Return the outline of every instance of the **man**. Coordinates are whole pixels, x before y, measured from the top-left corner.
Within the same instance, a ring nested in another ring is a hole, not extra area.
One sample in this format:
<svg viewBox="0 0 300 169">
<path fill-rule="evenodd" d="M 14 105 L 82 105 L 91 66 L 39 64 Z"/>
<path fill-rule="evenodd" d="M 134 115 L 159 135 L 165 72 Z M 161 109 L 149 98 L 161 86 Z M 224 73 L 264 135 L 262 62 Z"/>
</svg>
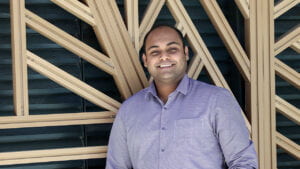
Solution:
<svg viewBox="0 0 300 169">
<path fill-rule="evenodd" d="M 235 100 L 230 92 L 225 89 L 210 85 L 188 78 L 186 74 L 188 55 L 188 48 L 184 46 L 182 34 L 175 28 L 168 26 L 158 26 L 151 30 L 146 36 L 144 42 L 144 47 L 143 62 L 154 80 L 149 87 L 142 90 L 124 102 L 119 111 L 112 128 L 108 149 L 106 169 L 221 169 L 227 168 L 234 169 L 244 169 L 257 168 L 257 159 L 253 144 L 249 139 L 249 135 L 244 122 L 239 105 Z"/>
</svg>

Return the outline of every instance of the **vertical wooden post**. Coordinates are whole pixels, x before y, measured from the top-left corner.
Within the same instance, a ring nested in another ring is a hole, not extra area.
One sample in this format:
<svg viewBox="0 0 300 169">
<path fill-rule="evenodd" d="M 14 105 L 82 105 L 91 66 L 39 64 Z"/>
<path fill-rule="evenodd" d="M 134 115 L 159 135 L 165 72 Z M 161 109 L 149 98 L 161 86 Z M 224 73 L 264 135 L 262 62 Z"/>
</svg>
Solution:
<svg viewBox="0 0 300 169">
<path fill-rule="evenodd" d="M 14 1 L 16 0 L 10 0 L 11 20 L 11 41 L 12 55 L 13 75 L 13 79 L 14 101 L 14 110 L 16 115 L 20 116 L 29 115 L 28 96 L 27 72 L 26 55 L 26 37 L 25 14 L 25 4 L 24 0 Z"/>
<path fill-rule="evenodd" d="M 271 169 L 276 168 L 276 161 L 275 116 L 275 81 L 274 58 L 274 20 L 273 18 L 274 0 L 265 0 L 263 1 L 250 1 L 250 17 L 246 24 L 249 28 L 245 28 L 249 31 L 248 36 L 249 44 L 248 48 L 250 53 L 251 67 L 250 101 L 250 105 L 252 117 L 251 121 L 252 123 L 252 137 L 255 143 L 259 157 L 259 167 L 265 169 Z"/>
<path fill-rule="evenodd" d="M 138 4 L 138 0 L 126 0 L 124 1 L 125 5 L 125 13 L 127 25 L 128 32 L 134 46 L 137 51 L 138 54 L 139 52 L 139 21 Z"/>
</svg>

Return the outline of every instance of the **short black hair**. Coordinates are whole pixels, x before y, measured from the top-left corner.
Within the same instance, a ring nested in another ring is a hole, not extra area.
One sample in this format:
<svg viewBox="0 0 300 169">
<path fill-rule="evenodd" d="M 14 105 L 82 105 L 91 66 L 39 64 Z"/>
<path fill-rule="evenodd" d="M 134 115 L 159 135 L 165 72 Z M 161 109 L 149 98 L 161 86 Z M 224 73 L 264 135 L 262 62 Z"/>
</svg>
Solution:
<svg viewBox="0 0 300 169">
<path fill-rule="evenodd" d="M 154 25 L 148 32 L 145 36 L 143 41 L 142 52 L 142 53 L 146 53 L 145 44 L 146 46 L 146 41 L 150 33 L 156 29 L 162 27 L 168 27 L 176 31 L 180 38 L 182 42 L 184 48 L 185 45 L 184 40 L 184 38 L 182 32 L 180 30 L 173 26 L 165 24 L 157 24 L 159 25 Z"/>
</svg>

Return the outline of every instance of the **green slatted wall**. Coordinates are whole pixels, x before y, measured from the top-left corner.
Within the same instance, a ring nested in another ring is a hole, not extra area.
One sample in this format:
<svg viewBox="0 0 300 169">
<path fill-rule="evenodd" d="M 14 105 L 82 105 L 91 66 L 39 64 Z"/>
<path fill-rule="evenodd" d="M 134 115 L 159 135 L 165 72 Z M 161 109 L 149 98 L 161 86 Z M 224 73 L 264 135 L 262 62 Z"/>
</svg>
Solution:
<svg viewBox="0 0 300 169">
<path fill-rule="evenodd" d="M 17 129 L 0 130 L 0 152 L 43 149 L 69 147 L 103 145 L 107 144 L 111 125 L 91 125 L 56 127 L 48 127 Z M 47 39 L 30 29 L 27 29 L 27 45 L 30 50 L 66 71 L 79 78 L 117 100 L 121 101 L 119 93 L 112 79 L 109 75 L 69 52 L 60 46 Z M 76 95 L 29 68 L 28 74 L 29 84 L 29 92 L 30 114 L 38 114 L 61 113 L 89 111 L 98 111 L 102 109 Z M 230 86 L 241 105 L 244 105 L 244 82 L 233 63 L 233 62 L 200 4 L 198 0 L 183 0 L 185 6 L 193 21 Z M 10 45 L 10 29 L 9 0 L 0 0 L 0 116 L 4 116 L 13 115 L 12 94 L 12 79 Z M 98 50 L 101 51 L 91 27 L 52 3 L 48 0 L 26 0 L 26 7 L 42 17 Z M 104 158 L 95 160 L 84 160 L 9 166 L 0 166 L 0 168 L 15 169 L 71 169 L 78 168 L 87 169 L 98 168 L 96 169 L 104 168 L 105 162 Z M 244 32 L 243 19 L 232 0 L 218 0 L 225 14 L 236 34 L 243 45 Z M 292 27 L 299 23 L 300 19 L 300 6 L 298 6 L 276 20 L 275 24 L 276 38 L 284 33 Z M 276 78 L 276 85 L 277 94 L 299 108 L 300 106 L 300 91 L 278 78 Z M 278 114 L 277 119 L 277 130 L 296 142 L 300 144 L 300 127 L 289 120 Z M 300 162 L 294 159 L 279 149 L 278 152 L 278 169 L 295 169 L 300 167 Z M 300 66 L 300 55 L 289 49 L 276 56 L 287 64 L 294 68 L 299 72 Z M 172 24 L 176 23 L 168 10 L 165 6 L 159 15 L 157 23 L 164 23 Z M 140 0 L 139 4 L 140 16 L 141 20 L 147 4 L 150 0 Z M 198 80 L 210 82 L 204 70 Z M 118 0 L 118 2 L 121 12 L 124 13 L 123 5 L 124 1 Z"/>
</svg>

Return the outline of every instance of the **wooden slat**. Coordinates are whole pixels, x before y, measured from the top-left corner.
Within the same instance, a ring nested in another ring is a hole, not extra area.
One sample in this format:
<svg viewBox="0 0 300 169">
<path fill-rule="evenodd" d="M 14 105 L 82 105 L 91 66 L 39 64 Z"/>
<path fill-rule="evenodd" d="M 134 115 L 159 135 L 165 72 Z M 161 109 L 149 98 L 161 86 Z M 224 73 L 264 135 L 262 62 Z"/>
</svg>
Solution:
<svg viewBox="0 0 300 169">
<path fill-rule="evenodd" d="M 17 116 L 24 116 L 29 115 L 28 98 L 27 70 L 26 57 L 26 30 L 24 12 L 25 8 L 25 4 L 24 0 L 17 1 L 13 0 L 10 0 L 11 20 L 11 31 L 12 35 L 11 37 L 12 59 L 13 74 L 14 106 L 14 111 Z"/>
<path fill-rule="evenodd" d="M 298 41 L 292 44 L 291 48 L 297 52 L 298 53 L 300 53 L 300 38 Z"/>
<path fill-rule="evenodd" d="M 278 18 L 280 16 L 286 12 L 300 3 L 300 0 L 283 0 L 279 1 L 275 6 L 274 9 L 274 19 Z"/>
<path fill-rule="evenodd" d="M 126 0 L 124 1 L 125 5 L 125 17 L 126 19 L 128 32 L 132 42 L 133 43 L 135 48 L 138 54 L 139 52 L 139 21 L 138 4 L 138 0 Z"/>
<path fill-rule="evenodd" d="M 117 73 L 115 77 L 116 83 L 123 97 L 126 98 L 137 92 L 147 86 L 148 82 L 139 60 L 138 53 L 134 48 L 121 15 L 118 9 L 117 5 L 115 1 L 105 0 L 101 1 L 91 0 L 87 0 L 90 7 L 96 22 L 96 26 L 94 28 L 97 37 L 100 43 L 111 58 L 115 66 Z"/>
<path fill-rule="evenodd" d="M 295 27 L 295 28 L 281 36 L 276 42 L 274 48 L 275 46 L 275 55 L 277 55 L 281 52 L 295 43 L 300 40 L 300 24 Z"/>
<path fill-rule="evenodd" d="M 63 161 L 74 160 L 89 159 L 104 158 L 106 157 L 107 147 L 105 146 L 89 146 L 91 147 L 87 147 L 65 148 L 56 149 L 40 150 L 24 151 L 14 152 L 8 152 L 0 153 L 0 166 L 3 165 L 9 165 L 24 164 L 37 163 L 46 162 Z"/>
<path fill-rule="evenodd" d="M 31 68 L 40 73 L 59 84 L 93 103 L 110 111 L 117 112 L 118 108 L 120 107 L 120 103 L 99 91 L 85 83 L 75 77 L 60 69 L 48 62 L 34 54 L 29 51 L 27 51 L 27 63 Z"/>
<path fill-rule="evenodd" d="M 249 14 L 250 16 L 249 11 L 249 0 L 235 0 L 235 2 L 243 16 L 245 20 L 249 19 Z"/>
<path fill-rule="evenodd" d="M 167 1 L 167 5 L 170 11 L 174 17 L 176 21 L 176 22 L 181 23 L 186 33 L 187 37 L 189 40 L 190 44 L 193 49 L 198 55 L 195 56 L 202 56 L 201 60 L 204 64 L 213 81 L 217 86 L 221 86 L 226 88 L 229 89 L 229 87 L 222 74 L 216 64 L 213 58 L 209 52 L 204 42 L 200 36 L 196 28 L 180 0 L 175 0 L 171 1 Z M 200 58 L 194 58 L 195 64 L 199 63 Z"/>
<path fill-rule="evenodd" d="M 187 72 L 188 72 L 188 76 L 194 79 L 197 79 L 199 76 L 204 66 L 203 60 L 202 62 L 199 55 L 198 57 L 197 55 L 193 57 L 189 65 Z"/>
<path fill-rule="evenodd" d="M 22 117 L 17 116 L 11 117 L 12 116 L 6 117 L 0 117 L 0 129 L 24 128 L 33 127 L 39 127 L 58 126 L 79 125 L 95 124 L 112 123 L 114 119 L 114 117 L 116 113 L 112 112 L 105 111 L 103 112 L 86 112 L 78 113 L 56 114 L 37 115 L 33 115 Z"/>
<path fill-rule="evenodd" d="M 43 35 L 48 38 L 77 55 L 95 66 L 111 75 L 115 74 L 113 63 L 112 64 L 111 59 L 96 50 L 82 42 L 76 38 L 67 33 L 50 23 L 28 10 L 26 10 L 26 23 L 29 27 Z"/>
<path fill-rule="evenodd" d="M 289 119 L 293 121 L 299 125 L 300 125 L 300 110 L 280 97 L 278 96 L 276 96 L 276 100 L 275 107 L 276 105 L 276 110 L 285 116 Z"/>
<path fill-rule="evenodd" d="M 250 33 L 249 39 L 245 41 L 249 41 L 249 45 L 251 68 L 250 102 L 251 106 L 252 138 L 254 140 L 259 158 L 259 168 L 276 168 L 276 140 L 275 105 L 275 81 L 274 58 L 274 30 L 273 7 L 274 0 L 265 0 L 263 1 L 249 1 L 250 5 L 250 17 L 248 22 L 246 25 L 247 29 Z"/>
<path fill-rule="evenodd" d="M 275 68 L 276 74 L 297 88 L 300 89 L 300 73 L 299 73 L 278 59 L 276 57 L 275 62 Z"/>
<path fill-rule="evenodd" d="M 159 14 L 160 11 L 165 3 L 165 0 L 151 0 L 151 1 L 148 6 L 145 13 L 140 25 L 139 42 L 140 48 L 138 49 L 141 49 L 143 45 L 143 41 L 146 34 L 151 28 Z"/>
<path fill-rule="evenodd" d="M 217 31 L 225 45 L 237 67 L 244 78 L 245 81 L 249 82 L 250 80 L 250 62 L 247 55 L 235 34 L 224 15 L 221 9 L 216 1 L 214 0 L 209 1 L 205 0 L 199 0 L 204 8 L 210 19 Z"/>
<path fill-rule="evenodd" d="M 288 154 L 290 154 L 296 158 L 296 159 L 300 160 L 300 146 L 291 140 L 281 134 L 277 132 L 276 137 L 276 141 L 278 146 L 285 150 Z"/>
<path fill-rule="evenodd" d="M 95 21 L 93 17 L 89 8 L 84 4 L 77 0 L 50 0 L 54 3 L 67 11 L 72 14 L 76 16 L 90 25 L 93 26 L 95 25 Z"/>
</svg>

